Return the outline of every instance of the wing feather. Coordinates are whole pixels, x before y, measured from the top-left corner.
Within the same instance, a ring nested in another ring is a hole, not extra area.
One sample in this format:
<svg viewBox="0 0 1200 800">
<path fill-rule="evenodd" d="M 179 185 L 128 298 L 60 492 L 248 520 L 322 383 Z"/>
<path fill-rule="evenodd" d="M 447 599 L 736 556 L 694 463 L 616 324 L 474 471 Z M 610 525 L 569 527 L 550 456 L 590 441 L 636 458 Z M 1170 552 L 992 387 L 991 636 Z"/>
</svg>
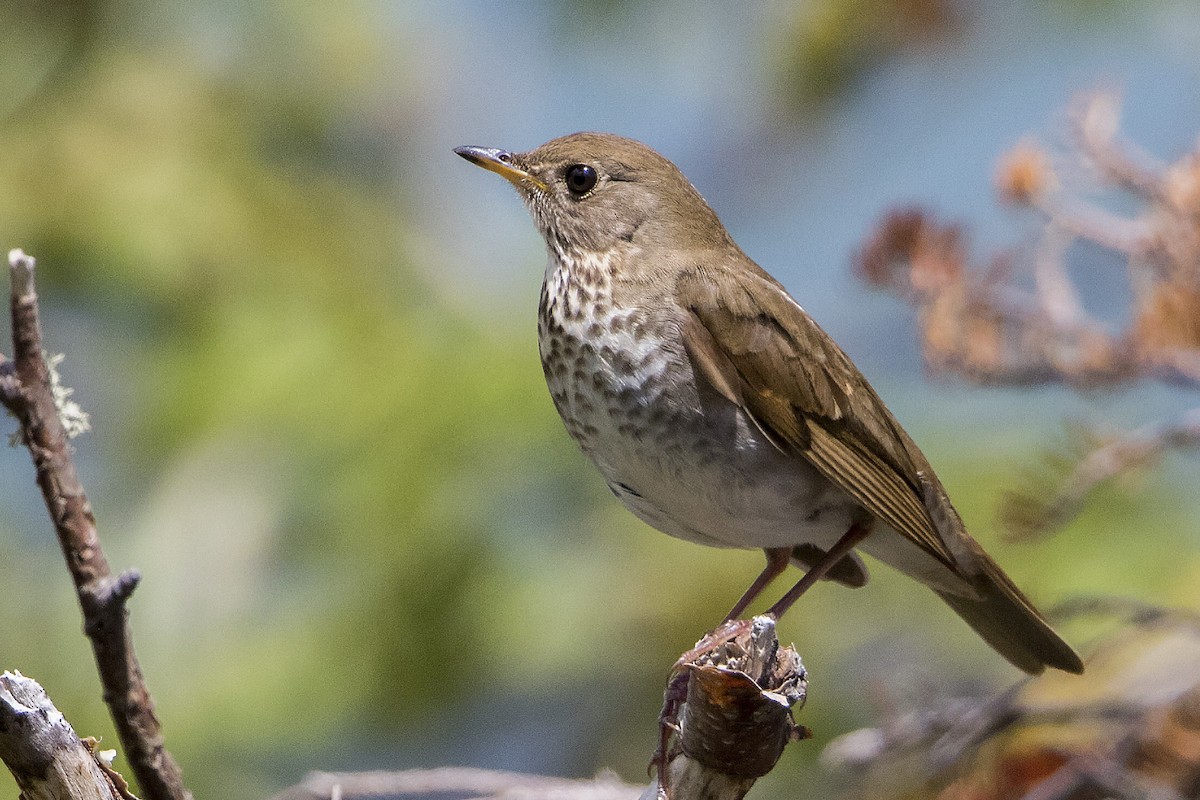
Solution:
<svg viewBox="0 0 1200 800">
<path fill-rule="evenodd" d="M 918 473 L 929 470 L 922 457 L 851 361 L 774 281 L 749 272 L 739 278 L 723 272 L 719 279 L 739 281 L 737 289 L 718 296 L 713 289 L 713 274 L 687 273 L 677 287 L 690 315 L 682 330 L 687 349 L 706 378 L 722 395 L 741 406 L 773 441 L 811 462 L 825 477 L 856 499 L 867 511 L 953 569 L 956 558 L 935 527 L 923 499 L 922 488 L 914 482 Z"/>
<path fill-rule="evenodd" d="M 740 407 L 778 448 L 804 459 L 876 517 L 941 562 L 963 581 L 960 588 L 934 587 L 938 594 L 989 643 L 1019 668 L 1035 674 L 1048 665 L 1078 674 L 1084 667 L 1078 655 L 1048 625 L 1037 610 L 967 532 L 930 465 L 848 357 L 787 294 L 777 282 L 746 259 L 738 259 L 738 269 L 714 267 L 684 271 L 676 288 L 687 315 L 681 333 L 697 371 L 720 393 Z"/>
</svg>

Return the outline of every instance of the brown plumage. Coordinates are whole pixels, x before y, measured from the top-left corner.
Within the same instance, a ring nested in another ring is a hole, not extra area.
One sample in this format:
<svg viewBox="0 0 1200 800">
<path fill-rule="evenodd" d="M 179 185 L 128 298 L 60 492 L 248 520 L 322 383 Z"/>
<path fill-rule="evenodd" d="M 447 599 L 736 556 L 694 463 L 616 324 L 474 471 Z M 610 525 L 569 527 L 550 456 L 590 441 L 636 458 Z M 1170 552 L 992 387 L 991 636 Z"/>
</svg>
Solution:
<svg viewBox="0 0 1200 800">
<path fill-rule="evenodd" d="M 574 134 L 522 154 L 468 146 L 455 152 L 503 176 L 518 188 L 547 244 L 549 259 L 539 312 L 539 343 L 551 395 L 570 432 L 601 471 L 613 492 L 641 519 L 671 535 L 714 546 L 764 548 L 769 564 L 730 614 L 738 614 L 790 560 L 810 568 L 809 575 L 770 610 L 778 616 L 818 577 L 860 587 L 868 578 L 855 546 L 930 586 L 992 646 L 1019 668 L 1035 674 L 1048 666 L 1079 673 L 1082 663 L 967 531 L 928 462 L 849 358 L 780 285 L 737 247 L 709 206 L 672 163 L 641 143 L 607 134 Z"/>
</svg>

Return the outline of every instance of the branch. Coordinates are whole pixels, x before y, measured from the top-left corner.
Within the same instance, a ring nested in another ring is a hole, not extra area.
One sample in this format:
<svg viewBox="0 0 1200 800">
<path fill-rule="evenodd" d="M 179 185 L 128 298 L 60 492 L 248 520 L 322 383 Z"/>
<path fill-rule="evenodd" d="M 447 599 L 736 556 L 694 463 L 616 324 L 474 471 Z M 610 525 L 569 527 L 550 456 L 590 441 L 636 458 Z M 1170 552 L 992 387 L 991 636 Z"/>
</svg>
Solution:
<svg viewBox="0 0 1200 800">
<path fill-rule="evenodd" d="M 1070 677 L 1049 673 L 1025 679 L 994 695 L 974 698 L 942 696 L 939 689 L 915 695 L 909 691 L 888 703 L 894 708 L 879 728 L 857 730 L 833 741 L 821 756 L 827 766 L 853 769 L 864 777 L 872 798 L 931 796 L 942 798 L 1057 800 L 1102 797 L 1118 800 L 1179 800 L 1200 796 L 1200 682 L 1196 666 L 1200 645 L 1200 615 L 1188 609 L 1170 609 L 1116 596 L 1078 598 L 1051 609 L 1051 618 L 1094 618 L 1110 629 L 1095 641 L 1084 677 Z"/>
<path fill-rule="evenodd" d="M 741 800 L 758 779 L 772 770 L 789 742 L 808 737 L 808 731 L 794 722 L 791 709 L 802 705 L 806 697 L 807 674 L 794 647 L 781 648 L 776 637 L 774 619 L 762 615 L 749 622 L 738 620 L 721 626 L 680 659 L 669 681 L 661 717 L 662 740 L 654 761 L 659 777 L 642 798 L 679 798 L 711 800 Z"/>
<path fill-rule="evenodd" d="M 149 800 L 188 800 L 191 796 L 183 786 L 181 770 L 164 746 L 162 731 L 134 651 L 126 604 L 141 576 L 133 570 L 114 577 L 101 547 L 92 510 L 73 463 L 60 408 L 66 394 L 56 383 L 43 348 L 34 278 L 35 261 L 18 249 L 9 253 L 14 354 L 12 362 L 0 355 L 0 401 L 20 423 L 22 442 L 29 448 L 39 485 L 75 586 L 84 619 L 84 630 L 92 645 L 104 696 L 131 769 Z"/>
<path fill-rule="evenodd" d="M 856 262 L 859 273 L 871 284 L 898 293 L 918 308 L 926 362 L 935 370 L 954 372 L 983 385 L 1027 385 L 1057 383 L 1088 389 L 1151 380 L 1200 389 L 1200 147 L 1167 165 L 1158 164 L 1130 143 L 1116 137 L 1118 105 L 1112 95 L 1096 94 L 1086 99 L 1075 114 L 1073 160 L 1093 166 L 1103 189 L 1131 194 L 1136 209 L 1128 216 L 1117 215 L 1086 193 L 1086 188 L 1060 182 L 1071 170 L 1056 171 L 1048 153 L 1029 138 L 1020 143 L 1002 159 L 997 172 L 997 187 L 1002 200 L 1037 211 L 1044 219 L 1035 245 L 1018 260 L 1007 254 L 996 260 L 1004 269 L 972 269 L 961 225 L 942 225 L 920 210 L 900 209 L 889 214 L 866 241 Z M 1104 248 L 1123 261 L 1130 289 L 1130 313 L 1124 318 L 1096 319 L 1084 307 L 1067 256 L 1080 243 Z M 1025 289 L 1013 267 L 1029 272 L 1033 288 Z"/>
<path fill-rule="evenodd" d="M 636 800 L 641 790 L 606 774 L 591 780 L 576 780 L 471 768 L 438 768 L 440 769 L 346 773 L 312 772 L 299 784 L 276 795 L 271 800 L 352 800 L 356 798 L 452 795 L 469 800 Z"/>
<path fill-rule="evenodd" d="M 1200 407 L 1187 412 L 1175 421 L 1154 423 L 1130 432 L 1101 437 L 1089 431 L 1082 432 L 1086 439 L 1081 453 L 1074 453 L 1060 462 L 1069 468 L 1065 475 L 1031 475 L 1030 485 L 1009 493 L 1002 511 L 1003 520 L 1013 539 L 1031 538 L 1051 532 L 1063 526 L 1080 512 L 1088 499 L 1099 487 L 1136 469 L 1149 465 L 1171 450 L 1200 449 Z"/>
<path fill-rule="evenodd" d="M 0 677 L 0 756 L 15 778 L 25 800 L 134 800 L 121 776 L 113 771 L 94 748 L 94 740 L 81 740 L 38 683 L 17 673 L 4 672 Z"/>
<path fill-rule="evenodd" d="M 759 617 L 751 621 L 735 621 L 718 628 L 679 660 L 668 684 L 661 720 L 662 740 L 653 762 L 661 777 L 642 791 L 606 774 L 589 781 L 466 768 L 348 773 L 311 772 L 303 782 L 274 796 L 271 800 L 351 800 L 361 798 L 448 795 L 470 800 L 684 800 L 741 800 L 759 777 L 771 771 L 788 742 L 807 737 L 807 730 L 795 724 L 791 711 L 805 699 L 806 673 L 793 647 L 780 648 L 773 618 Z"/>
<path fill-rule="evenodd" d="M 1149 202 L 1161 201 L 1166 198 L 1162 190 L 1167 167 L 1145 152 L 1133 142 L 1119 137 L 1120 115 L 1119 95 L 1111 91 L 1099 90 L 1082 94 L 1071 109 L 1070 120 L 1074 136 L 1082 151 L 1112 183 Z"/>
</svg>

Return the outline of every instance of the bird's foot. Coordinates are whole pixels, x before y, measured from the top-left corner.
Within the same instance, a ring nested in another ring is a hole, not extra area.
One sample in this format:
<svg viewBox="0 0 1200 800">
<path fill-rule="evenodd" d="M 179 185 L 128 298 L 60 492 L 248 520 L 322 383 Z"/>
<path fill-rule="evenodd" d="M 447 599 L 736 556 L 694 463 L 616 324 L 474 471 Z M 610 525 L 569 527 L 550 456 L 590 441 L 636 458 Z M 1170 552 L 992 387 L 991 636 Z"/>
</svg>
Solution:
<svg viewBox="0 0 1200 800">
<path fill-rule="evenodd" d="M 687 667 L 692 665 L 704 656 L 708 655 L 729 642 L 743 636 L 750 631 L 754 621 L 743 619 L 734 619 L 725 621 L 704 635 L 692 649 L 683 653 L 671 668 L 669 675 L 669 680 L 674 681 L 678 675 L 684 673 Z"/>
</svg>

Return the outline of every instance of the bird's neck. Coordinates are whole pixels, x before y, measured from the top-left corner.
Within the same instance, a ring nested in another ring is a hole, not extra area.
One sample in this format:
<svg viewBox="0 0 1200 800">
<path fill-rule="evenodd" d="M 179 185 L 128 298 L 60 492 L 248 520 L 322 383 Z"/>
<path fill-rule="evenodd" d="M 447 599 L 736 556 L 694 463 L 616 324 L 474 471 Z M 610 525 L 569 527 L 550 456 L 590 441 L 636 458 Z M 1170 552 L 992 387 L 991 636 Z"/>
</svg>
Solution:
<svg viewBox="0 0 1200 800">
<path fill-rule="evenodd" d="M 548 313 L 566 320 L 577 320 L 593 315 L 597 304 L 610 305 L 612 297 L 612 254 L 575 249 L 561 248 L 549 245 L 547 262 L 542 291 L 542 313 Z"/>
<path fill-rule="evenodd" d="M 554 243 L 547 245 L 548 258 L 545 275 L 545 280 L 548 285 L 552 282 L 560 282 L 566 285 L 576 285 L 597 290 L 606 290 L 611 288 L 613 274 L 612 269 L 614 254 L 610 252 L 601 252 L 561 247 Z"/>
</svg>

